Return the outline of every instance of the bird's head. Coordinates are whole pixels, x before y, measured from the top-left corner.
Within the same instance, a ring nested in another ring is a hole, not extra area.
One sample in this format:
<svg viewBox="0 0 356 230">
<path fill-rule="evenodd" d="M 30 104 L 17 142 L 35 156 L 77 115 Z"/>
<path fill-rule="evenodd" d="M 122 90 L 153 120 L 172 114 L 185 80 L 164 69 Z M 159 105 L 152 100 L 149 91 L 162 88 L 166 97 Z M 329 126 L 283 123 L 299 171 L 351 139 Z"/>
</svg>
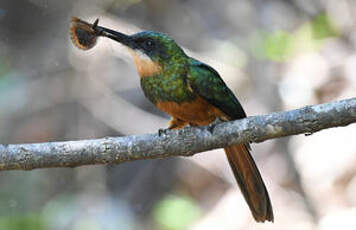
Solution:
<svg viewBox="0 0 356 230">
<path fill-rule="evenodd" d="M 108 37 L 128 47 L 136 65 L 138 72 L 141 77 L 148 77 L 153 75 L 158 74 L 171 65 L 176 65 L 184 62 L 186 57 L 184 51 L 179 47 L 175 41 L 166 35 L 162 33 L 155 32 L 149 31 L 140 32 L 132 35 L 128 35 L 101 27 L 98 28 L 103 30 L 100 35 Z"/>
</svg>

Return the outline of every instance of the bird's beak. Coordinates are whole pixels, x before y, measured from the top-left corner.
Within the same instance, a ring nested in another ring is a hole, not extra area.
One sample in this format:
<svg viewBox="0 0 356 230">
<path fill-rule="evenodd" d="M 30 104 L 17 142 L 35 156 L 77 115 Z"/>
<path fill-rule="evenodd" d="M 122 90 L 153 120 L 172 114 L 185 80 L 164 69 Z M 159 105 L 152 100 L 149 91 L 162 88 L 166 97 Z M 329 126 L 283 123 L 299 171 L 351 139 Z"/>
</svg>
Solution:
<svg viewBox="0 0 356 230">
<path fill-rule="evenodd" d="M 103 36 L 109 38 L 118 42 L 132 49 L 134 49 L 137 47 L 136 44 L 130 36 L 117 31 L 112 30 L 104 27 L 94 25 L 96 24 L 94 22 L 93 28 L 96 32 L 98 36 Z"/>
</svg>

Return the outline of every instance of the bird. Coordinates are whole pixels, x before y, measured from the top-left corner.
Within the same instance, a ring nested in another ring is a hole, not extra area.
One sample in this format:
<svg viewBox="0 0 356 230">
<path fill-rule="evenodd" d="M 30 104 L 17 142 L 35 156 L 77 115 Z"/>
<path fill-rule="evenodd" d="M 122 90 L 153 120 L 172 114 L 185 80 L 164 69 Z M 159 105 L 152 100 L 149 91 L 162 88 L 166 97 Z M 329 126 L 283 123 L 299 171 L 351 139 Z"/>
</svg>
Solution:
<svg viewBox="0 0 356 230">
<path fill-rule="evenodd" d="M 144 31 L 129 35 L 97 25 L 98 19 L 92 24 L 86 22 L 78 18 L 72 18 L 71 34 L 72 40 L 76 46 L 84 50 L 92 48 L 95 44 L 98 37 L 107 37 L 127 47 L 137 68 L 141 86 L 145 96 L 160 110 L 170 115 L 171 119 L 167 129 L 178 129 L 188 126 L 205 126 L 213 123 L 218 119 L 224 121 L 236 120 L 245 118 L 246 114 L 241 104 L 214 68 L 186 54 L 182 48 L 170 37 L 164 33 L 149 31 Z M 235 144 L 224 148 L 230 167 L 240 189 L 256 222 L 274 221 L 274 217 L 270 198 L 265 184 L 250 152 L 251 150 L 249 143 Z"/>
</svg>

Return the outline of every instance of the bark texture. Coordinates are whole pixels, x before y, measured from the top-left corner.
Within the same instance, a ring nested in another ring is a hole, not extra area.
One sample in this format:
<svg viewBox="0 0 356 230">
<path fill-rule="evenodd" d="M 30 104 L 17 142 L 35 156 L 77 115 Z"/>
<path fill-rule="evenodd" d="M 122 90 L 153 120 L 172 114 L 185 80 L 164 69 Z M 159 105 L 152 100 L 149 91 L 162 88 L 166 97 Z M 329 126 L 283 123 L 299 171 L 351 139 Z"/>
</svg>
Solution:
<svg viewBox="0 0 356 230">
<path fill-rule="evenodd" d="M 62 167 L 73 167 L 96 164 L 118 164 L 127 161 L 152 158 L 159 158 L 177 156 L 189 156 L 199 152 L 224 147 L 234 144 L 250 142 L 261 142 L 269 139 L 298 134 L 311 134 L 321 130 L 333 127 L 345 126 L 356 122 L 356 98 L 317 105 L 304 107 L 300 109 L 283 112 L 273 113 L 266 115 L 249 117 L 244 119 L 216 124 L 204 127 L 189 127 L 179 130 L 168 130 L 161 133 L 142 135 L 138 136 L 108 137 L 100 139 L 58 142 L 52 142 L 28 144 L 0 145 L 0 170 L 30 170 L 39 168 Z"/>
</svg>

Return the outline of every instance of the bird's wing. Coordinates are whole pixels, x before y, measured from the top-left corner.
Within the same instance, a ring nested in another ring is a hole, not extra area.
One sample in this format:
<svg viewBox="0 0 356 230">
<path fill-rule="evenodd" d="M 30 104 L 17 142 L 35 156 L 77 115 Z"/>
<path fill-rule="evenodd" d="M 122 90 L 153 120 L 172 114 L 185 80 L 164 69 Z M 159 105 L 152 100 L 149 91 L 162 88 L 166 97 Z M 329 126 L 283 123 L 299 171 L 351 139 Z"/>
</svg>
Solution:
<svg viewBox="0 0 356 230">
<path fill-rule="evenodd" d="M 237 182 L 251 210 L 253 215 L 257 222 L 272 221 L 273 223 L 273 212 L 271 202 L 266 187 L 255 163 L 250 153 L 250 147 L 248 143 L 225 147 L 225 151 Z M 187 78 L 187 82 L 194 92 L 203 98 L 208 102 L 222 111 L 232 119 L 240 119 L 246 117 L 246 115 L 241 105 L 232 92 L 226 85 L 217 72 L 211 67 L 195 60 L 192 60 Z"/>
<path fill-rule="evenodd" d="M 194 92 L 219 109 L 227 115 L 233 120 L 242 118 L 247 117 L 241 105 L 237 99 L 219 75 L 216 70 L 209 66 L 205 64 L 193 59 L 191 62 L 189 72 L 187 76 L 187 82 Z"/>
</svg>

